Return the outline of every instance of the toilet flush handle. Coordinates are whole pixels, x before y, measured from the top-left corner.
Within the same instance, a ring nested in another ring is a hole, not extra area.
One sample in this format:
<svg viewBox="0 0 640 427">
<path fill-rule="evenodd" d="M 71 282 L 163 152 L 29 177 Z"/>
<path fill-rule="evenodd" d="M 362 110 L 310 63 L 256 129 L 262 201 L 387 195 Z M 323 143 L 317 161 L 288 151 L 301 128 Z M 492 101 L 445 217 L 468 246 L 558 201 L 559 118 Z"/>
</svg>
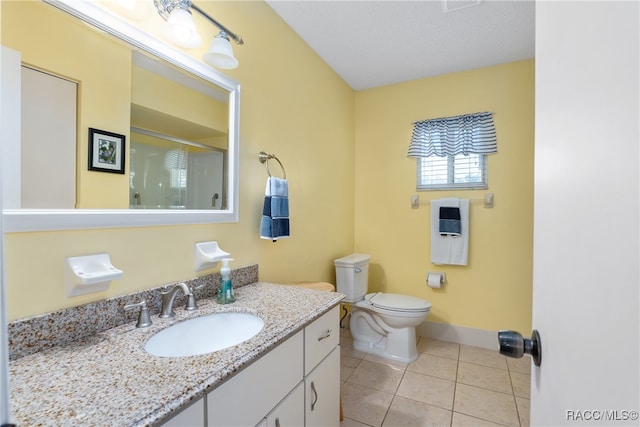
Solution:
<svg viewBox="0 0 640 427">
<path fill-rule="evenodd" d="M 359 267 L 355 267 L 354 269 L 355 273 L 361 273 L 362 271 L 363 270 Z"/>
</svg>

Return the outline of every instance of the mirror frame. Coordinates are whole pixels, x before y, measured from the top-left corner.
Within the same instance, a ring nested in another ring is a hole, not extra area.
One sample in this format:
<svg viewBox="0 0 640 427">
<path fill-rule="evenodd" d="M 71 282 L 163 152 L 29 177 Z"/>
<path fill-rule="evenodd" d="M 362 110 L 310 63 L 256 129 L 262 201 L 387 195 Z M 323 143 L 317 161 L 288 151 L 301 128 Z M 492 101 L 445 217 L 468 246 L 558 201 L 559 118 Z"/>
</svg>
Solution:
<svg viewBox="0 0 640 427">
<path fill-rule="evenodd" d="M 229 92 L 229 126 L 227 186 L 227 210 L 173 210 L 95 209 L 3 209 L 4 231 L 10 232 L 110 228 L 238 222 L 239 152 L 240 87 L 239 83 L 143 31 L 94 4 L 84 0 L 41 0 L 76 17 L 92 26 L 104 31 L 148 53 L 168 62 Z"/>
</svg>

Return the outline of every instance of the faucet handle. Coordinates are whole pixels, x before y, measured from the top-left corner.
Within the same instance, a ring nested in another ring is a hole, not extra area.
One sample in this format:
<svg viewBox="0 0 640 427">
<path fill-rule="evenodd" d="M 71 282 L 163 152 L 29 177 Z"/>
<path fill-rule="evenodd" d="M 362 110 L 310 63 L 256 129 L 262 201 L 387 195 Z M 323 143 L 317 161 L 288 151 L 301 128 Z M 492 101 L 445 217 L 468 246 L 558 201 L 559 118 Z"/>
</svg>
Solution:
<svg viewBox="0 0 640 427">
<path fill-rule="evenodd" d="M 189 287 L 192 292 L 203 288 L 207 285 L 205 284 L 199 284 L 201 285 L 193 286 L 189 286 Z"/>
<path fill-rule="evenodd" d="M 205 283 L 197 286 L 188 286 L 191 293 L 187 295 L 187 302 L 185 306 L 185 310 L 188 311 L 193 311 L 197 309 L 197 304 L 195 295 L 195 291 L 205 287 Z"/>
<path fill-rule="evenodd" d="M 137 328 L 148 327 L 152 325 L 152 324 L 146 302 L 147 301 L 143 300 L 138 303 L 126 305 L 124 308 L 125 312 L 133 309 L 139 307 L 141 308 L 136 325 Z"/>
</svg>

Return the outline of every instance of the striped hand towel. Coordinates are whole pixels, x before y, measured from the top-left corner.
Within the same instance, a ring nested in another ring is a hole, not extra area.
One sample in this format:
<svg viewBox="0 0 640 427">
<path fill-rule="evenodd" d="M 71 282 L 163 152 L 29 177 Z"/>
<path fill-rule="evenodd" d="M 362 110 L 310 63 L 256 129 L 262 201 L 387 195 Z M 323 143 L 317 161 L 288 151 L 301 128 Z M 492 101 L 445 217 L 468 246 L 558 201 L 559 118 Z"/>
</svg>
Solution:
<svg viewBox="0 0 640 427">
<path fill-rule="evenodd" d="M 265 195 L 260 227 L 260 238 L 276 241 L 281 238 L 288 238 L 290 234 L 289 207 L 288 192 L 288 184 L 286 179 L 273 177 L 269 177 L 266 184 Z"/>
</svg>

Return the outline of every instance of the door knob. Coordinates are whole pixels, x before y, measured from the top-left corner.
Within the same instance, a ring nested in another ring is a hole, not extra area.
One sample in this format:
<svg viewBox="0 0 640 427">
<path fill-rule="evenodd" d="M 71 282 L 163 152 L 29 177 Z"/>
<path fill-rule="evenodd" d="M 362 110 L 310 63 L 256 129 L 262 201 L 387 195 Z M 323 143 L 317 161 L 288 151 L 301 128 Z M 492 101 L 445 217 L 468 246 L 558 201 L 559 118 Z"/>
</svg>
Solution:
<svg viewBox="0 0 640 427">
<path fill-rule="evenodd" d="M 535 366 L 540 366 L 541 362 L 541 343 L 540 336 L 537 330 L 533 329 L 531 339 L 524 338 L 521 334 L 515 331 L 503 330 L 499 331 L 498 334 L 500 353 L 506 356 L 514 358 L 521 358 L 526 353 L 532 356 Z"/>
</svg>

